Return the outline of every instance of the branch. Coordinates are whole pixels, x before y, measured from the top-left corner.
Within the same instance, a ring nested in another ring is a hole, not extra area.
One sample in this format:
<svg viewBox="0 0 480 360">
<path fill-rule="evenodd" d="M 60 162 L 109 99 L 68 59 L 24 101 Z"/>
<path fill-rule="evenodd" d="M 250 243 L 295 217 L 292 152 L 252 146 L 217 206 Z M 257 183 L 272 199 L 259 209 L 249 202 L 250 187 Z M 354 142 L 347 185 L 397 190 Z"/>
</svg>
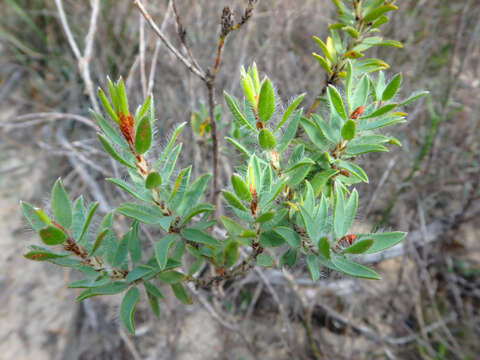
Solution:
<svg viewBox="0 0 480 360">
<path fill-rule="evenodd" d="M 163 33 L 162 31 L 156 24 L 144 6 L 141 0 L 134 0 L 134 4 L 139 10 L 145 19 L 149 24 L 155 33 L 166 46 L 190 71 L 201 79 L 206 82 L 208 81 L 207 75 L 202 71 L 198 69 L 185 57 L 178 51 Z"/>
<path fill-rule="evenodd" d="M 100 4 L 99 0 L 91 0 L 92 12 L 88 31 L 85 40 L 85 46 L 84 53 L 83 56 L 73 36 L 64 11 L 62 0 L 55 0 L 56 5 L 62 27 L 66 35 L 69 44 L 77 60 L 80 73 L 86 88 L 86 91 L 95 111 L 99 113 L 100 111 L 91 78 L 89 65 L 93 48 L 93 44 L 96 32 Z"/>
</svg>

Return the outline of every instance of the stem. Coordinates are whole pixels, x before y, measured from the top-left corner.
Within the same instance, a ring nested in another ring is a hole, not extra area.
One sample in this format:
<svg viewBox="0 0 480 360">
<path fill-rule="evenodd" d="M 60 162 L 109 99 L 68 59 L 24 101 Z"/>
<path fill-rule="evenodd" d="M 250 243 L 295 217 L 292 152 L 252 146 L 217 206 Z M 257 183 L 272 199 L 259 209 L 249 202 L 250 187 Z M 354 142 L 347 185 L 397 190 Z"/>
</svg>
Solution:
<svg viewBox="0 0 480 360">
<path fill-rule="evenodd" d="M 211 81 L 207 82 L 208 100 L 209 106 L 210 126 L 212 142 L 212 168 L 213 173 L 212 194 L 212 202 L 216 209 L 218 209 L 219 196 L 218 183 L 218 172 L 219 168 L 218 163 L 218 142 L 216 125 L 216 121 L 214 112 L 215 106 L 215 77 L 213 74 Z"/>
</svg>

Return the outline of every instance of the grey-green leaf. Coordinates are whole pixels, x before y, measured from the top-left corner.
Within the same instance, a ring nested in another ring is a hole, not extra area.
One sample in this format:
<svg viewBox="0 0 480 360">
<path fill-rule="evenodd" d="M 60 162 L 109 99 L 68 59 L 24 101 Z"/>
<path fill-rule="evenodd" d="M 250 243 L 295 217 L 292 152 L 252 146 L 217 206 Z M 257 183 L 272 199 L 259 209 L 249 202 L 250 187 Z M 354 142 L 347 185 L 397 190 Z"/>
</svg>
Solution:
<svg viewBox="0 0 480 360">
<path fill-rule="evenodd" d="M 341 271 L 348 275 L 361 278 L 372 279 L 380 279 L 380 276 L 376 272 L 369 268 L 359 264 L 349 261 L 342 256 L 333 256 L 332 259 L 333 264 Z"/>
<path fill-rule="evenodd" d="M 402 76 L 399 72 L 399 74 L 395 75 L 389 83 L 385 88 L 382 95 L 382 101 L 387 101 L 393 98 L 397 92 L 401 85 L 402 80 Z"/>
<path fill-rule="evenodd" d="M 167 263 L 168 257 L 168 252 L 172 244 L 177 240 L 178 240 L 178 235 L 170 234 L 161 239 L 155 243 L 154 248 L 155 256 L 160 270 L 164 269 Z"/>
<path fill-rule="evenodd" d="M 60 179 L 58 179 L 55 183 L 52 189 L 51 198 L 51 208 L 56 222 L 64 228 L 67 229 L 71 226 L 72 222 L 72 209 L 71 205 L 70 200 Z"/>
<path fill-rule="evenodd" d="M 307 267 L 311 278 L 313 281 L 317 281 L 320 277 L 319 262 L 317 256 L 316 256 L 312 254 L 308 254 L 306 258 Z"/>
<path fill-rule="evenodd" d="M 337 89 L 333 86 L 329 84 L 328 91 L 329 101 L 334 108 L 337 113 L 341 118 L 345 120 L 347 119 L 347 115 L 345 109 L 341 96 Z"/>
<path fill-rule="evenodd" d="M 122 301 L 120 308 L 120 318 L 124 326 L 129 333 L 133 335 L 135 334 L 134 321 L 134 314 L 135 308 L 139 298 L 139 290 L 135 287 L 131 287 L 126 293 Z"/>
<path fill-rule="evenodd" d="M 148 117 L 144 116 L 140 121 L 137 128 L 136 133 L 134 145 L 135 149 L 138 154 L 142 154 L 146 153 L 149 149 L 151 145 L 152 137 L 152 130 L 150 121 Z"/>
</svg>

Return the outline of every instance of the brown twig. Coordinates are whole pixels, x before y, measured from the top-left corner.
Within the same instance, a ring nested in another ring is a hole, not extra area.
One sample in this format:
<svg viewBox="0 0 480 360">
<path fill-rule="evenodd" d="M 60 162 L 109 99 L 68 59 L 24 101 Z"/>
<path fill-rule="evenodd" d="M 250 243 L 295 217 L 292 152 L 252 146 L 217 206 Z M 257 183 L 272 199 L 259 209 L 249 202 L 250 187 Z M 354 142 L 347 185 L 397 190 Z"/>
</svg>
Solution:
<svg viewBox="0 0 480 360">
<path fill-rule="evenodd" d="M 191 61 L 181 54 L 177 48 L 170 42 L 163 32 L 157 25 L 148 12 L 145 7 L 141 0 L 134 0 L 134 4 L 139 10 L 147 22 L 155 33 L 159 38 L 165 45 L 187 68 L 190 71 L 201 79 L 206 82 L 208 81 L 207 75 L 202 71 L 195 66 Z"/>
</svg>

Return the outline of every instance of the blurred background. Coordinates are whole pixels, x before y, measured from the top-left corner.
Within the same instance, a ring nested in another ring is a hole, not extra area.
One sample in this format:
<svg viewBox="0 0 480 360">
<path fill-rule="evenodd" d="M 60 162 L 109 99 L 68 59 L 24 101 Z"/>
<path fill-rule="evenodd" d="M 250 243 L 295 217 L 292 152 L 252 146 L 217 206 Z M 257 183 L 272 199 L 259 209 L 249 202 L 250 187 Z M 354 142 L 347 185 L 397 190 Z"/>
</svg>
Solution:
<svg viewBox="0 0 480 360">
<path fill-rule="evenodd" d="M 120 172 L 100 149 L 88 110 L 95 106 L 88 92 L 105 85 L 105 75 L 125 77 L 131 105 L 139 104 L 144 95 L 152 91 L 156 101 L 156 135 L 161 146 L 176 124 L 189 120 L 207 101 L 204 85 L 176 60 L 148 27 L 130 0 L 2 0 L 0 6 L 0 244 L 0 359 L 316 359 L 309 342 L 312 338 L 324 359 L 479 359 L 480 328 L 480 2 L 476 0 L 403 0 L 382 31 L 385 38 L 402 41 L 404 49 L 374 48 L 367 55 L 384 59 L 392 66 L 386 77 L 403 72 L 402 98 L 419 89 L 430 90 L 430 96 L 408 106 L 408 121 L 392 132 L 404 145 L 388 153 L 359 159 L 370 178 L 370 184 L 360 186 L 358 230 L 376 228 L 409 231 L 402 251 L 387 259 L 379 259 L 376 268 L 384 279 L 376 282 L 326 275 L 317 283 L 311 283 L 302 265 L 292 273 L 294 281 L 279 270 L 266 271 L 263 278 L 255 272 L 230 287 L 210 304 L 208 294 L 199 295 L 189 308 L 167 295 L 158 320 L 143 301 L 137 314 L 137 337 L 129 337 L 122 329 L 116 316 L 120 299 L 115 297 L 91 298 L 78 305 L 73 300 L 77 292 L 64 286 L 76 276 L 70 270 L 28 261 L 21 254 L 37 239 L 20 216 L 19 199 L 45 206 L 53 181 L 61 175 L 71 196 L 82 194 L 89 200 L 99 200 L 102 213 L 124 201 L 113 187 L 102 180 Z M 250 21 L 227 39 L 217 83 L 217 100 L 224 110 L 223 89 L 239 96 L 239 67 L 255 60 L 261 73 L 268 74 L 284 102 L 305 91 L 304 107 L 309 107 L 324 82 L 324 74 L 310 53 L 317 50 L 312 36 L 327 37 L 329 23 L 334 22 L 335 10 L 330 0 L 260 0 Z M 221 11 L 228 4 L 240 18 L 246 0 L 176 0 L 177 12 L 185 26 L 187 43 L 203 68 L 211 67 L 215 58 Z M 208 139 L 187 130 L 181 135 L 185 145 L 180 161 L 194 163 L 194 175 L 208 171 L 209 160 L 198 156 L 209 147 Z M 168 0 L 144 1 L 157 24 L 176 46 L 180 47 L 172 3 Z M 222 183 L 227 179 L 234 166 L 229 145 L 220 142 Z M 57 5 L 61 4 L 73 39 L 67 40 Z M 219 125 L 223 134 L 229 129 L 230 115 L 223 110 Z M 305 330 L 305 314 L 312 316 L 313 328 Z"/>
</svg>

